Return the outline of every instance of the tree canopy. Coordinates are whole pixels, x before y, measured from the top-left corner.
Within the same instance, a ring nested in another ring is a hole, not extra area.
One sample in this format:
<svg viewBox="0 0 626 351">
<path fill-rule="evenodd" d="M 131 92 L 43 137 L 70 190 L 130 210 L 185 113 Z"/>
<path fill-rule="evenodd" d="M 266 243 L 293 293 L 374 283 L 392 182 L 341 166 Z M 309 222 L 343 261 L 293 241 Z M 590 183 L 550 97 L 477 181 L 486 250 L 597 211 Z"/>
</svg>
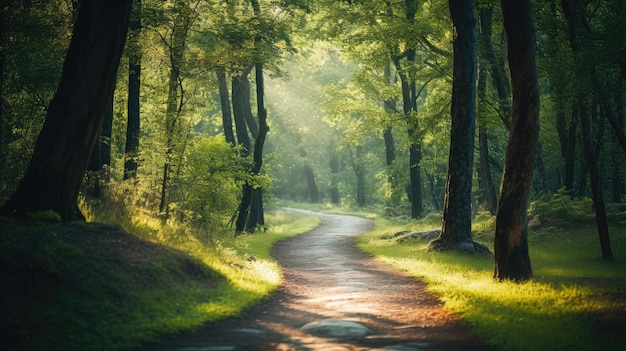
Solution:
<svg viewBox="0 0 626 351">
<path fill-rule="evenodd" d="M 594 206 L 603 259 L 612 258 L 606 212 L 621 208 L 624 191 L 626 143 L 624 120 L 626 51 L 623 1 L 502 1 L 328 1 L 284 0 L 268 1 L 134 0 L 131 13 L 130 1 L 64 0 L 41 2 L 6 0 L 0 10 L 0 94 L 0 200 L 5 214 L 26 216 L 39 211 L 54 211 L 64 222 L 112 205 L 129 217 L 147 214 L 162 222 L 224 229 L 235 223 L 237 233 L 263 229 L 263 201 L 277 202 L 281 199 L 373 208 L 388 216 L 417 219 L 433 213 L 443 219 L 442 235 L 432 246 L 438 249 L 461 249 L 472 241 L 471 225 L 474 215 L 499 215 L 495 237 L 508 238 L 495 246 L 496 255 L 511 248 L 501 243 L 514 240 L 524 243 L 529 202 L 538 222 L 549 215 L 542 205 L 559 195 Z M 111 157 L 85 172 L 92 155 L 103 148 Z M 497 278 L 507 264 L 498 260 Z M 536 125 L 532 132 L 519 124 Z"/>
</svg>

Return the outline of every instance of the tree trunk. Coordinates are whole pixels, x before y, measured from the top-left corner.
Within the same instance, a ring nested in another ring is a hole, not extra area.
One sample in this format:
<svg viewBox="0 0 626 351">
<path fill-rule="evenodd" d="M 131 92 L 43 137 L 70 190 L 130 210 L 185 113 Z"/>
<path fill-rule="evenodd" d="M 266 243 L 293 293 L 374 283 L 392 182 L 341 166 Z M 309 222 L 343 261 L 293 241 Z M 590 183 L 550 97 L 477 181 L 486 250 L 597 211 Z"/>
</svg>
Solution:
<svg viewBox="0 0 626 351">
<path fill-rule="evenodd" d="M 340 162 L 336 152 L 331 149 L 330 156 L 330 160 L 329 164 L 331 173 L 330 187 L 329 192 L 331 203 L 338 205 L 340 204 L 340 199 L 338 187 L 338 180 L 340 169 Z"/>
<path fill-rule="evenodd" d="M 165 121 L 166 146 L 165 157 L 165 162 L 163 168 L 163 174 L 159 212 L 163 213 L 167 216 L 168 202 L 171 201 L 168 197 L 169 186 L 170 182 L 170 173 L 172 169 L 172 162 L 177 144 L 177 133 L 181 127 L 180 121 L 183 101 L 183 95 L 181 71 L 186 44 L 187 34 L 189 28 L 188 7 L 186 0 L 177 0 L 174 5 L 178 12 L 175 17 L 173 27 L 170 57 L 170 70 Z"/>
<path fill-rule="evenodd" d="M 256 175 L 260 174 L 263 161 L 263 151 L 264 145 L 269 128 L 267 122 L 267 113 L 264 103 L 264 88 L 263 65 L 259 56 L 255 65 L 258 124 L 257 131 L 248 121 L 248 126 L 255 137 L 255 142 L 253 156 L 253 163 L 252 174 Z M 246 183 L 240 205 L 239 212 L 236 224 L 236 235 L 242 233 L 245 227 L 249 231 L 253 231 L 259 223 L 259 219 L 263 219 L 263 205 L 262 192 L 261 188 L 256 188 L 253 195 L 252 186 Z M 251 3 L 255 17 L 260 17 L 260 8 L 258 0 L 252 0 Z M 261 35 L 257 33 L 255 36 L 254 43 L 256 54 L 259 55 L 261 40 Z M 253 216 L 248 219 L 248 207 Z"/>
<path fill-rule="evenodd" d="M 8 0 L 0 0 L 0 184 L 4 184 L 4 179 L 6 160 L 5 133 L 6 129 L 5 125 L 4 104 L 4 81 L 5 59 L 5 53 L 6 41 L 5 37 L 6 27 L 6 16 L 8 9 Z"/>
<path fill-rule="evenodd" d="M 135 179 L 138 167 L 139 135 L 140 131 L 140 98 L 141 76 L 141 67 L 142 51 L 139 43 L 139 39 L 141 28 L 141 0 L 135 0 L 133 11 L 131 16 L 129 37 L 128 54 L 129 64 L 128 83 L 127 122 L 124 162 L 124 179 Z"/>
<path fill-rule="evenodd" d="M 423 212 L 423 202 L 421 178 L 421 140 L 416 140 L 414 135 L 419 126 L 419 122 L 416 115 L 417 111 L 417 94 L 415 81 L 413 77 L 404 69 L 401 66 L 399 57 L 393 57 L 393 61 L 401 81 L 403 104 L 403 111 L 408 124 L 407 132 L 409 136 L 409 176 L 410 182 L 408 192 L 408 196 L 411 203 L 411 218 L 418 218 L 422 216 Z M 410 27 L 415 24 L 415 18 L 417 11 L 417 0 L 405 0 L 405 17 Z M 416 52 L 414 47 L 409 47 L 405 51 L 407 61 L 409 65 L 415 64 Z"/>
<path fill-rule="evenodd" d="M 1 212 L 23 216 L 30 212 L 50 210 L 59 214 L 62 220 L 67 221 L 82 218 L 76 204 L 79 188 L 92 151 L 97 141 L 107 105 L 114 90 L 116 75 L 127 34 L 131 1 L 121 0 L 84 0 L 80 7 L 72 38 L 65 61 L 59 86 L 49 106 L 44 125 L 36 143 L 33 155 L 28 168 L 16 191 L 3 206 Z"/>
<path fill-rule="evenodd" d="M 307 183 L 310 201 L 313 203 L 318 203 L 320 199 L 319 192 L 315 179 L 313 171 L 311 167 L 307 165 L 305 165 L 303 169 Z"/>
<path fill-rule="evenodd" d="M 87 168 L 86 182 L 87 187 L 87 191 L 92 198 L 102 199 L 102 184 L 109 181 L 109 177 L 111 158 L 111 141 L 113 118 L 114 98 L 113 93 L 107 105 L 98 141 L 94 147 Z"/>
<path fill-rule="evenodd" d="M 365 172 L 364 168 L 361 163 L 361 159 L 362 147 L 356 145 L 354 154 L 350 148 L 350 152 L 351 164 L 355 175 L 356 181 L 356 187 L 355 191 L 356 195 L 356 202 L 357 206 L 362 207 L 366 206 L 365 182 Z"/>
<path fill-rule="evenodd" d="M 429 249 L 443 251 L 467 247 L 472 253 L 475 247 L 472 237 L 471 226 L 472 178 L 476 115 L 476 78 L 477 73 L 476 52 L 476 21 L 472 0 L 449 0 L 449 6 L 454 28 L 454 63 L 451 120 L 450 150 L 444 203 L 443 224 L 441 236 L 429 244 Z"/>
<path fill-rule="evenodd" d="M 491 76 L 497 92 L 499 109 L 498 114 L 506 128 L 510 130 L 510 114 L 511 110 L 510 101 L 510 91 L 509 82 L 507 78 L 503 63 L 496 55 L 492 43 L 492 21 L 493 7 L 481 7 L 479 14 L 481 34 L 481 49 L 482 55 L 489 63 L 491 70 Z"/>
<path fill-rule="evenodd" d="M 226 142 L 234 146 L 236 145 L 235 137 L 233 131 L 233 125 L 231 108 L 227 83 L 225 69 L 217 69 L 216 73 L 218 80 L 218 85 L 221 105 L 223 130 Z"/>
<path fill-rule="evenodd" d="M 601 250 L 602 259 L 611 260 L 613 257 L 604 200 L 602 189 L 602 182 L 596 153 L 594 149 L 588 110 L 585 102 L 580 102 L 581 117 L 581 125 L 584 151 L 588 166 L 591 184 L 592 195 Z"/>
<path fill-rule="evenodd" d="M 393 137 L 392 128 L 391 124 L 383 130 L 383 136 L 384 140 L 385 150 L 386 163 L 387 167 L 391 167 L 396 158 L 395 151 L 395 145 Z M 395 86 L 396 82 L 395 79 L 395 75 L 392 75 L 392 62 L 388 62 L 386 66 L 384 71 L 385 81 L 391 86 Z M 396 113 L 396 99 L 389 99 L 384 101 L 384 109 L 388 114 L 392 114 Z M 388 179 L 389 182 L 392 182 L 392 179 Z"/>
<path fill-rule="evenodd" d="M 494 216 L 496 212 L 497 202 L 497 197 L 493 183 L 489 161 L 489 157 L 486 108 L 487 104 L 487 83 L 488 77 L 484 56 L 486 56 L 485 47 L 486 36 L 491 32 L 491 8 L 489 8 L 489 22 L 483 19 L 483 13 L 487 9 L 480 9 L 481 31 L 481 43 L 479 52 L 483 58 L 479 63 L 478 81 L 477 92 L 479 108 L 478 107 L 479 115 L 477 116 L 478 124 L 479 152 L 479 163 L 478 174 L 479 190 L 478 201 L 480 209 L 489 212 Z M 492 40 L 489 37 L 489 46 Z"/>
<path fill-rule="evenodd" d="M 438 194 L 437 193 L 435 186 L 435 179 L 434 175 L 426 173 L 426 177 L 428 178 L 431 196 L 432 201 L 434 210 L 436 211 L 440 211 L 441 209 L 440 198 Z"/>
<path fill-rule="evenodd" d="M 512 90 L 512 111 L 511 126 L 502 181 L 500 199 L 498 206 L 494 244 L 494 278 L 500 281 L 506 280 L 523 281 L 532 278 L 532 272 L 528 249 L 526 214 L 529 190 L 532 182 L 539 130 L 539 91 L 536 68 L 535 51 L 535 36 L 531 16 L 529 0 L 501 0 L 507 44 Z"/>
<path fill-rule="evenodd" d="M 481 125 L 479 128 L 479 168 L 478 172 L 480 196 L 479 199 L 479 204 L 480 208 L 494 215 L 496 214 L 497 204 L 497 196 L 491 174 L 491 169 L 489 165 L 489 154 L 487 140 L 487 133 L 485 125 Z"/>
<path fill-rule="evenodd" d="M 606 214 L 599 165 L 598 167 L 597 153 L 594 149 L 592 137 L 590 117 L 585 95 L 581 92 L 578 97 L 581 123 L 581 130 L 583 141 L 583 146 L 585 157 L 589 171 L 592 194 L 600 243 L 602 259 L 609 260 L 613 258 Z M 576 57 L 580 55 L 579 19 L 579 9 L 576 4 L 571 0 L 562 0 L 563 12 L 568 24 L 570 44 L 573 52 Z"/>
<path fill-rule="evenodd" d="M 232 76 L 232 94 L 233 114 L 237 139 L 237 143 L 243 147 L 242 154 L 244 157 L 250 154 L 251 150 L 251 142 L 246 123 L 245 114 L 246 116 L 246 110 L 250 105 L 245 103 L 246 93 L 245 95 L 246 90 L 249 90 L 249 84 L 247 76 L 251 71 L 253 67 L 245 68 L 241 75 Z"/>
</svg>

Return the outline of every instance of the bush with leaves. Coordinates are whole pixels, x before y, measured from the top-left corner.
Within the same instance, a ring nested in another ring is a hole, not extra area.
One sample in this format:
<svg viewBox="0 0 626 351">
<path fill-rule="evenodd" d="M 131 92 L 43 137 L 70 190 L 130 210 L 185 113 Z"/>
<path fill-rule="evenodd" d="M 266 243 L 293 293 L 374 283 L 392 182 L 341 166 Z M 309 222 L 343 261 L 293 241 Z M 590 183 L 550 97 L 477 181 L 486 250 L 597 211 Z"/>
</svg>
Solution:
<svg viewBox="0 0 626 351">
<path fill-rule="evenodd" d="M 587 197 L 580 199 L 573 198 L 570 194 L 569 189 L 561 188 L 554 194 L 544 194 L 531 202 L 528 213 L 530 219 L 530 223 L 535 226 L 544 225 L 553 225 L 566 226 L 570 224 L 575 224 L 592 220 L 594 218 L 593 201 Z"/>
<path fill-rule="evenodd" d="M 222 136 L 211 136 L 197 140 L 192 144 L 187 158 L 185 174 L 180 183 L 183 201 L 172 205 L 176 207 L 176 211 L 183 211 L 186 217 L 195 223 L 204 225 L 211 224 L 225 223 L 235 212 L 239 203 L 242 185 L 246 182 L 254 187 L 267 187 L 271 184 L 268 176 L 263 174 L 255 175 L 250 172 L 252 163 L 252 157 L 241 157 L 239 147 L 233 147 L 224 141 Z"/>
</svg>

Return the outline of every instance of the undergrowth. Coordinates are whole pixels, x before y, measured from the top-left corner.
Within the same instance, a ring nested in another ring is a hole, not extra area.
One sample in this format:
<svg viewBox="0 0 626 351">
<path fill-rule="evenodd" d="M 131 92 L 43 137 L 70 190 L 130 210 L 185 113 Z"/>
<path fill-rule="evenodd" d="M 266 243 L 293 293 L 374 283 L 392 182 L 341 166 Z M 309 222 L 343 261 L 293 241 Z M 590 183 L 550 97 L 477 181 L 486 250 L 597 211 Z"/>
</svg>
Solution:
<svg viewBox="0 0 626 351">
<path fill-rule="evenodd" d="M 165 223 L 145 215 L 119 221 L 133 236 L 113 224 L 76 222 L 70 223 L 16 222 L 1 217 L 0 253 L 2 293 L 0 299 L 2 337 L 0 341 L 0 349 L 41 350 L 121 350 L 134 348 L 143 343 L 155 341 L 162 335 L 192 329 L 208 322 L 236 315 L 265 296 L 280 284 L 281 274 L 277 263 L 269 257 L 269 249 L 275 241 L 309 230 L 318 224 L 318 218 L 277 211 L 266 216 L 267 231 L 233 237 L 232 232 L 220 231 L 209 232 L 205 229 L 186 227 L 181 223 Z"/>
</svg>

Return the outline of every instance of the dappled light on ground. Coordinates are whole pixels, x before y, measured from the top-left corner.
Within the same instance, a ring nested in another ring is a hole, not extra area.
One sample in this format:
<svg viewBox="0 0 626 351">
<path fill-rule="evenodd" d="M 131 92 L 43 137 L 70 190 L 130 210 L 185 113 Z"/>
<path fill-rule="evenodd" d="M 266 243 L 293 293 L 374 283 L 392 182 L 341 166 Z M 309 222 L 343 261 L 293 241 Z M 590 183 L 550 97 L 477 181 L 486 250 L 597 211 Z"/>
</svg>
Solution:
<svg viewBox="0 0 626 351">
<path fill-rule="evenodd" d="M 149 350 L 173 350 L 210 349 L 207 347 L 228 347 L 232 350 L 374 350 L 379 349 L 426 350 L 485 350 L 484 346 L 469 334 L 458 318 L 443 309 L 441 302 L 425 291 L 425 284 L 401 275 L 396 271 L 375 262 L 355 247 L 355 237 L 371 228 L 371 221 L 355 217 L 335 215 L 319 215 L 322 221 L 321 225 L 309 233 L 282 241 L 275 245 L 271 253 L 284 269 L 284 285 L 269 298 L 237 318 L 209 325 L 197 332 L 183 337 L 175 337 Z"/>
</svg>

